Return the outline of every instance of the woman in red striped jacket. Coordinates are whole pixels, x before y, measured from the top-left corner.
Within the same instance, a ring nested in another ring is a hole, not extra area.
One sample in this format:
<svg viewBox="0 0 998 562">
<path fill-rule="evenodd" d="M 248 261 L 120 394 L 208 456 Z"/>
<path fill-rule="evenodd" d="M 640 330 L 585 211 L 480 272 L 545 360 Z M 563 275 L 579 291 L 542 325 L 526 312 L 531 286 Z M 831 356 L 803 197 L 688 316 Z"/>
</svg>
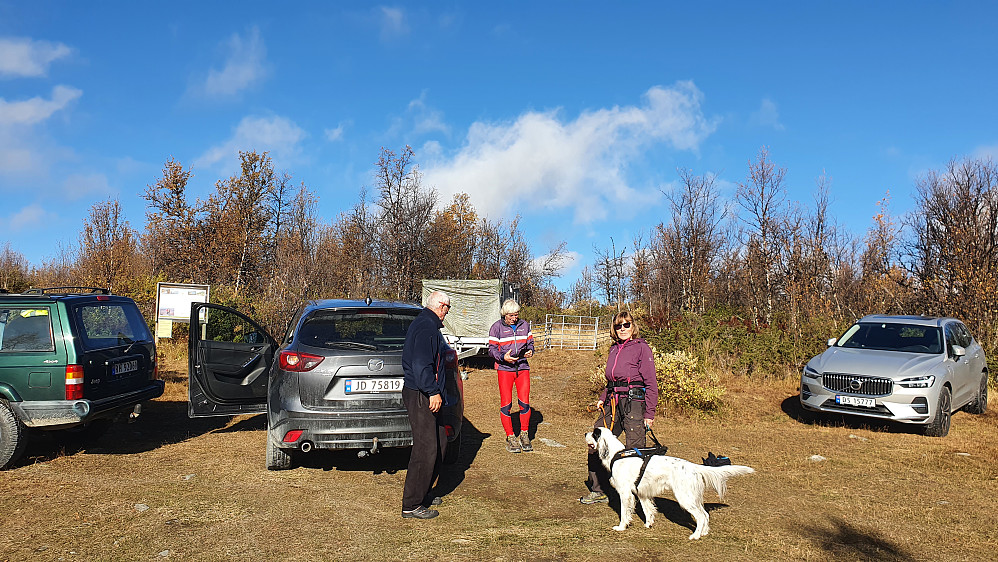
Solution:
<svg viewBox="0 0 998 562">
<path fill-rule="evenodd" d="M 489 352 L 495 363 L 500 393 L 500 418 L 506 434 L 506 447 L 509 452 L 516 453 L 533 451 L 528 433 L 531 409 L 529 405 L 530 375 L 527 359 L 532 357 L 534 351 L 533 338 L 530 328 L 530 323 L 519 319 L 520 306 L 512 299 L 507 299 L 501 307 L 501 319 L 491 326 L 489 338 Z M 515 384 L 519 408 L 520 433 L 518 437 L 514 434 L 511 415 L 512 393 Z"/>
</svg>

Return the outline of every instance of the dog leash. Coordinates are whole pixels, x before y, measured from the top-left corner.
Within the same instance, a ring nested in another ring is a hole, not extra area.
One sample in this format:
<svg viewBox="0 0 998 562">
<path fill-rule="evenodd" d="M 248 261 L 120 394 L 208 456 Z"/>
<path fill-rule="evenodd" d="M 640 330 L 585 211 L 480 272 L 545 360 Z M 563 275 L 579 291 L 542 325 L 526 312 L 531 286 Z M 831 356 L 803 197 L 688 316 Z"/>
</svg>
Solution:
<svg viewBox="0 0 998 562">
<path fill-rule="evenodd" d="M 660 448 L 663 447 L 655 435 L 651 427 L 646 425 L 645 428 L 645 432 L 649 434 L 650 434 L 652 441 L 655 445 L 655 446 Z"/>
</svg>

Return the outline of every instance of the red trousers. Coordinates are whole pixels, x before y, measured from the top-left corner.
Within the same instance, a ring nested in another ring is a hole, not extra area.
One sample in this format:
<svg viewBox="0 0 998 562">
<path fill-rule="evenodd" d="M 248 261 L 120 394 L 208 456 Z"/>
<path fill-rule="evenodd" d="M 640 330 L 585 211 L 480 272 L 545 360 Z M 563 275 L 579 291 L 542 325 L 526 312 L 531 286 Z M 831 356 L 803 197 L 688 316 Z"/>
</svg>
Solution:
<svg viewBox="0 0 998 562">
<path fill-rule="evenodd" d="M 524 432 L 529 431 L 530 409 L 529 403 L 530 381 L 530 371 L 526 370 L 510 371 L 497 370 L 498 382 L 500 393 L 500 418 L 507 437 L 514 434 L 511 415 L 512 397 L 512 391 L 515 384 L 519 408 L 520 430 Z"/>
</svg>

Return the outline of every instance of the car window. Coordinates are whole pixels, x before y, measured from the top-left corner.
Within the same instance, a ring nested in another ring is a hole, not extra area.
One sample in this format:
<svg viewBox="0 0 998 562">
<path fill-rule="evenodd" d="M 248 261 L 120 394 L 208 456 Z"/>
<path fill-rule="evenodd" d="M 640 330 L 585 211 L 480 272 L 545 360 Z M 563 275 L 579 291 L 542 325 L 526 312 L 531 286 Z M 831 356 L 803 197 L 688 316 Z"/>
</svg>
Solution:
<svg viewBox="0 0 998 562">
<path fill-rule="evenodd" d="M 92 350 L 127 345 L 137 341 L 151 341 L 151 334 L 136 306 L 129 302 L 97 302 L 77 305 L 74 309 L 74 313 L 80 333 L 80 339 L 85 349 Z"/>
<path fill-rule="evenodd" d="M 205 327 L 205 339 L 213 341 L 248 344 L 258 344 L 267 342 L 268 337 L 255 326 L 241 316 L 227 310 L 211 308 L 207 309 L 207 323 Z"/>
<path fill-rule="evenodd" d="M 33 351 L 54 351 L 51 320 L 48 308 L 0 308 L 0 352 Z"/>
<path fill-rule="evenodd" d="M 973 339 L 968 330 L 964 324 L 957 322 L 959 323 L 955 323 L 955 327 L 958 344 L 964 347 L 969 347 L 972 343 Z"/>
<path fill-rule="evenodd" d="M 351 348 L 381 350 L 401 349 L 409 326 L 418 314 L 420 310 L 408 309 L 366 309 L 328 310 L 315 310 L 302 321 L 296 341 L 305 345 L 328 348 Z"/>
<path fill-rule="evenodd" d="M 856 348 L 918 353 L 929 353 L 936 354 L 942 352 L 942 344 L 940 331 L 937 327 L 898 323 L 857 323 L 848 329 L 836 343 L 837 346 L 845 348 Z"/>
</svg>

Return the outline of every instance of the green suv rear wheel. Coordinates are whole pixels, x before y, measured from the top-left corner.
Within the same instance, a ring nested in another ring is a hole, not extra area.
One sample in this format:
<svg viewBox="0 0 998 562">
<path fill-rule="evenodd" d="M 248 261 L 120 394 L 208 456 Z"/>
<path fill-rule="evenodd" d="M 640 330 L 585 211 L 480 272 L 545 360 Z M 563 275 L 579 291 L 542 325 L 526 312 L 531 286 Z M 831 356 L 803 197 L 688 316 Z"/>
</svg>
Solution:
<svg viewBox="0 0 998 562">
<path fill-rule="evenodd" d="M 26 444 L 26 429 L 10 408 L 6 401 L 0 399 L 0 470 L 5 469 L 20 459 Z"/>
</svg>

